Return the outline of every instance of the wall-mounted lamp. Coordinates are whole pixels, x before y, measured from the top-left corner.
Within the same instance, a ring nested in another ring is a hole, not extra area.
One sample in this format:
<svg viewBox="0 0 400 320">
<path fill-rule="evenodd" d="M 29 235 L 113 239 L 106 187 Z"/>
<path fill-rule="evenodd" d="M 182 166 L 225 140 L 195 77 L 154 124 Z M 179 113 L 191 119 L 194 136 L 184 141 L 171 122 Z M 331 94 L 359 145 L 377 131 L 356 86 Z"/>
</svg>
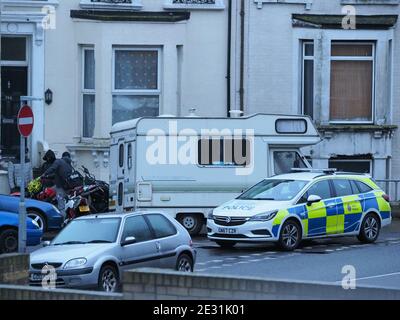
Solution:
<svg viewBox="0 0 400 320">
<path fill-rule="evenodd" d="M 45 93 L 45 102 L 48 106 L 49 105 L 53 102 L 53 92 L 49 89 L 47 89 Z"/>
</svg>

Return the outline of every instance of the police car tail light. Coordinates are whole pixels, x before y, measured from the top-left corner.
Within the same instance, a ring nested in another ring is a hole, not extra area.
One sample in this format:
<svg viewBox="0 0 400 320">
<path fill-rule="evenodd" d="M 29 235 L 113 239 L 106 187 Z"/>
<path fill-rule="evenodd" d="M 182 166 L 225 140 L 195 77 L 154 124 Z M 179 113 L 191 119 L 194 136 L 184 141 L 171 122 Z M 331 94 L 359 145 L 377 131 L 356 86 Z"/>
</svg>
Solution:
<svg viewBox="0 0 400 320">
<path fill-rule="evenodd" d="M 390 202 L 390 198 L 387 194 L 383 194 L 385 195 L 382 195 L 382 198 L 388 202 Z"/>
</svg>

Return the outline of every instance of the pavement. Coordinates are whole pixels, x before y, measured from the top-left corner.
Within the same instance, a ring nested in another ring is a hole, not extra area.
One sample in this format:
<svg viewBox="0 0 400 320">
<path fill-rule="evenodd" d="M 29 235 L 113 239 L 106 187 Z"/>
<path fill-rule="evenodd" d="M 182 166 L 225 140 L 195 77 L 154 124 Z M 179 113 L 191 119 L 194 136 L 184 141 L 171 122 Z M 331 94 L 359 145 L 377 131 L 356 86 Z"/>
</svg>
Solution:
<svg viewBox="0 0 400 320">
<path fill-rule="evenodd" d="M 232 249 L 223 249 L 203 236 L 193 238 L 194 246 L 198 252 L 198 257 L 194 272 L 206 274 L 244 276 L 253 276 L 279 280 L 296 280 L 304 282 L 321 281 L 339 285 L 345 275 L 341 272 L 345 266 L 353 266 L 355 271 L 356 285 L 368 285 L 383 288 L 393 288 L 400 289 L 400 219 L 395 218 L 389 227 L 382 229 L 378 241 L 373 244 L 361 244 L 356 237 L 341 237 L 319 240 L 306 240 L 299 249 L 293 252 L 282 252 L 273 244 L 239 244 Z M 28 248 L 30 253 L 42 246 Z M 55 234 L 47 234 L 46 238 L 51 239 Z"/>
</svg>

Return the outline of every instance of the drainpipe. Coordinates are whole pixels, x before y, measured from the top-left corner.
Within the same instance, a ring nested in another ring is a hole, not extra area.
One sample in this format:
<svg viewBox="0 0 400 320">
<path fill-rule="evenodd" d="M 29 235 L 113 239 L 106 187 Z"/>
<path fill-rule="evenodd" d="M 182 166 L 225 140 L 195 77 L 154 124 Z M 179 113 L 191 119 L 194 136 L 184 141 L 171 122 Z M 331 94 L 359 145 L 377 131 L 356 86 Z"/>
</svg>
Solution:
<svg viewBox="0 0 400 320">
<path fill-rule="evenodd" d="M 227 57 L 227 77 L 226 75 L 227 83 L 227 116 L 230 117 L 231 105 L 231 50 L 232 38 L 231 40 L 232 32 L 232 0 L 228 0 L 228 26 Z"/>
<path fill-rule="evenodd" d="M 245 0 L 241 0 L 240 17 L 241 30 L 240 31 L 240 83 L 240 87 L 239 91 L 240 97 L 240 111 L 244 112 L 244 59 L 245 42 L 244 44 L 245 38 Z"/>
</svg>

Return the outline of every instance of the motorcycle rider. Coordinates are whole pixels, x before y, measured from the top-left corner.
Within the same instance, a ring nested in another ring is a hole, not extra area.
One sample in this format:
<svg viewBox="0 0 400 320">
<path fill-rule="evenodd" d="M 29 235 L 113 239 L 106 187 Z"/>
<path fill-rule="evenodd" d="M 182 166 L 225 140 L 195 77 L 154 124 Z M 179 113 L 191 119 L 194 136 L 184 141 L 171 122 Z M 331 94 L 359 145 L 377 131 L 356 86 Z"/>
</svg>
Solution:
<svg viewBox="0 0 400 320">
<path fill-rule="evenodd" d="M 43 157 L 44 162 L 41 167 L 41 175 L 43 175 L 46 171 L 47 169 L 51 167 L 51 166 L 56 160 L 56 156 L 54 152 L 50 149 L 45 153 L 45 154 Z M 49 177 L 49 179 L 42 179 L 42 181 L 41 181 L 44 188 L 48 187 L 52 187 L 54 184 L 54 177 Z"/>
<path fill-rule="evenodd" d="M 51 166 L 45 171 L 42 177 L 46 179 L 49 177 L 54 176 L 55 188 L 57 195 L 57 204 L 58 208 L 63 216 L 66 217 L 65 207 L 66 189 L 68 188 L 66 184 L 67 178 L 71 175 L 73 171 L 72 162 L 69 152 L 64 152 L 62 158 L 55 160 Z"/>
</svg>

